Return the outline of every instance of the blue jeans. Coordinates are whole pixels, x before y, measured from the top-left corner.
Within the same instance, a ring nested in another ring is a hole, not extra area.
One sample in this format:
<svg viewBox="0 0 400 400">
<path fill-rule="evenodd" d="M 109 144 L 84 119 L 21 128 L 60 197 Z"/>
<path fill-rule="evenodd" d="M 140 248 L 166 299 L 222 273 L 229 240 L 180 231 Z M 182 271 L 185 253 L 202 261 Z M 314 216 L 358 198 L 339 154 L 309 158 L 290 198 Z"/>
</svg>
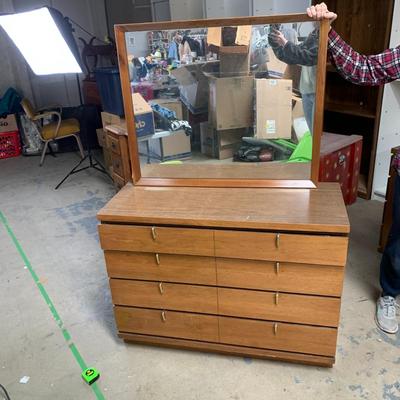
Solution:
<svg viewBox="0 0 400 400">
<path fill-rule="evenodd" d="M 302 94 L 303 109 L 305 118 L 311 134 L 312 134 L 313 130 L 314 113 L 315 105 L 315 93 L 312 93 L 308 94 Z"/>
<path fill-rule="evenodd" d="M 400 177 L 398 174 L 396 177 L 393 202 L 393 220 L 388 241 L 383 253 L 380 269 L 380 281 L 384 296 L 385 295 L 395 297 L 400 294 Z"/>
</svg>

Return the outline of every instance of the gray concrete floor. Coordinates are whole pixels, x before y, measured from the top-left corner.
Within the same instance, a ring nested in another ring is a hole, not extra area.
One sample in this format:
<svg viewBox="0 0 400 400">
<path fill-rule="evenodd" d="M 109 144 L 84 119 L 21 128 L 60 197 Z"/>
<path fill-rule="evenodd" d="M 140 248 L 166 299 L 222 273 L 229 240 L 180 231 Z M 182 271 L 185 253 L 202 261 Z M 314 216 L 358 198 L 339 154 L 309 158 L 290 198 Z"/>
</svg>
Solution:
<svg viewBox="0 0 400 400">
<path fill-rule="evenodd" d="M 379 292 L 378 279 L 379 255 L 376 250 L 382 210 L 382 203 L 360 200 L 348 209 L 352 224 L 351 242 L 344 289 L 337 358 L 334 368 L 328 369 L 245 358 L 157 348 L 126 344 L 117 338 L 103 256 L 98 243 L 95 214 L 113 195 L 113 188 L 109 181 L 95 171 L 83 172 L 71 178 L 57 192 L 52 189 L 77 160 L 76 154 L 61 154 L 57 158 L 47 157 L 44 167 L 38 168 L 38 157 L 0 160 L 0 210 L 4 213 L 44 286 L 52 299 L 72 338 L 87 363 L 102 371 L 99 386 L 107 399 L 117 400 L 178 399 L 232 399 L 236 400 L 283 399 L 373 399 L 400 400 L 400 335 L 386 336 L 378 331 L 374 323 L 374 301 Z M 0 382 L 7 387 L 12 400 L 79 399 L 95 399 L 92 389 L 81 381 L 80 370 L 29 273 L 4 228 L 0 225 Z M 18 383 L 25 374 L 31 378 L 27 384 Z"/>
</svg>

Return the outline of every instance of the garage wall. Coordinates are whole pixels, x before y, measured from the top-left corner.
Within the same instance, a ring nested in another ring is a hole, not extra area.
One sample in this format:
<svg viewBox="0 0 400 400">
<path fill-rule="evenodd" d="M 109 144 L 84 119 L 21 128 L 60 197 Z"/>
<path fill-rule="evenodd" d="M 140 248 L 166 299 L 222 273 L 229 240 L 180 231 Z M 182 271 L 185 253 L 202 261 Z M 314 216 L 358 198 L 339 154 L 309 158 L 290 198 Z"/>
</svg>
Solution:
<svg viewBox="0 0 400 400">
<path fill-rule="evenodd" d="M 382 110 L 378 140 L 373 183 L 372 199 L 383 200 L 385 196 L 389 169 L 390 165 L 390 149 L 400 145 L 400 80 L 385 85 L 382 106 Z M 400 45 L 400 2 L 396 0 L 393 16 L 391 36 L 390 43 L 390 47 L 395 47 Z"/>
<path fill-rule="evenodd" d="M 24 60 L 3 30 L 0 34 L 0 50 L 7 49 L 7 57 L 1 57 L 0 66 L 2 73 L 0 77 L 0 94 L 9 86 L 14 86 L 33 101 L 38 108 L 51 104 L 60 104 L 64 106 L 75 106 L 79 104 L 78 88 L 75 75 L 55 75 L 40 77 L 34 75 L 27 66 Z M 1 0 L 0 7 L 0 12 L 23 12 L 47 5 L 55 8 L 100 38 L 104 38 L 107 32 L 104 4 L 102 0 Z M 87 34 L 77 29 L 76 37 L 90 38 Z M 3 10 L 7 6 L 8 10 Z"/>
</svg>

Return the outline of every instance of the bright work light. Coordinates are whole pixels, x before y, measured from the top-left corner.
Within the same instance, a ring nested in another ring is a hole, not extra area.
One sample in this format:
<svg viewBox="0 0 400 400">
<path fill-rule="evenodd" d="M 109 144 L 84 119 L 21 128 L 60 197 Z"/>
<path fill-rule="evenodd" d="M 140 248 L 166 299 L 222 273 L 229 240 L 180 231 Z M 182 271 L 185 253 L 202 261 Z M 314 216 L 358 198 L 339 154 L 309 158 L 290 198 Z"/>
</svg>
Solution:
<svg viewBox="0 0 400 400">
<path fill-rule="evenodd" d="M 31 68 L 36 75 L 41 75 L 75 73 L 81 73 L 82 71 L 80 66 L 47 7 L 43 7 L 32 11 L 14 14 L 0 16 L 0 24 L 20 51 Z"/>
</svg>

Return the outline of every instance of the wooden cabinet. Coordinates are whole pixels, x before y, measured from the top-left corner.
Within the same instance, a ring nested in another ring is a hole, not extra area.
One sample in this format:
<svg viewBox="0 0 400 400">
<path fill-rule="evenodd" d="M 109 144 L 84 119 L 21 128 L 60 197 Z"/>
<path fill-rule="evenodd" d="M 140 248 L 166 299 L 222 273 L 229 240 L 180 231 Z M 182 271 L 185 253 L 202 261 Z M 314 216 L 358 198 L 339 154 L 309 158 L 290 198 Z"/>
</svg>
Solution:
<svg viewBox="0 0 400 400">
<path fill-rule="evenodd" d="M 339 184 L 322 184 L 318 189 L 228 189 L 233 198 L 220 196 L 221 188 L 153 188 L 126 186 L 98 214 L 100 242 L 104 250 L 119 336 L 128 341 L 262 357 L 330 366 L 334 364 L 344 270 L 346 262 L 349 226 Z M 297 200 L 288 207 L 288 201 L 296 196 Z M 186 199 L 177 207 L 176 198 Z M 245 208 L 245 204 L 251 204 L 251 211 Z"/>
<path fill-rule="evenodd" d="M 329 132 L 350 135 L 354 134 L 363 136 L 363 144 L 358 192 L 359 196 L 367 199 L 371 199 L 372 185 L 383 95 L 383 86 L 369 87 L 352 84 L 341 77 L 332 65 L 328 65 L 327 70 L 325 98 L 324 130 Z M 325 0 L 328 8 L 339 15 L 338 19 L 333 23 L 333 27 L 341 36 L 347 42 L 357 51 L 367 55 L 380 53 L 388 48 L 392 22 L 394 0 L 375 0 L 366 2 L 365 0 Z M 321 2 L 318 0 L 313 0 L 313 4 Z"/>
<path fill-rule="evenodd" d="M 109 154 L 112 171 L 111 175 L 114 182 L 115 187 L 119 190 L 127 183 L 131 181 L 131 170 L 128 143 L 128 139 L 125 132 L 121 129 L 117 129 L 112 126 L 105 126 L 106 134 L 106 143 L 108 154 Z"/>
</svg>

